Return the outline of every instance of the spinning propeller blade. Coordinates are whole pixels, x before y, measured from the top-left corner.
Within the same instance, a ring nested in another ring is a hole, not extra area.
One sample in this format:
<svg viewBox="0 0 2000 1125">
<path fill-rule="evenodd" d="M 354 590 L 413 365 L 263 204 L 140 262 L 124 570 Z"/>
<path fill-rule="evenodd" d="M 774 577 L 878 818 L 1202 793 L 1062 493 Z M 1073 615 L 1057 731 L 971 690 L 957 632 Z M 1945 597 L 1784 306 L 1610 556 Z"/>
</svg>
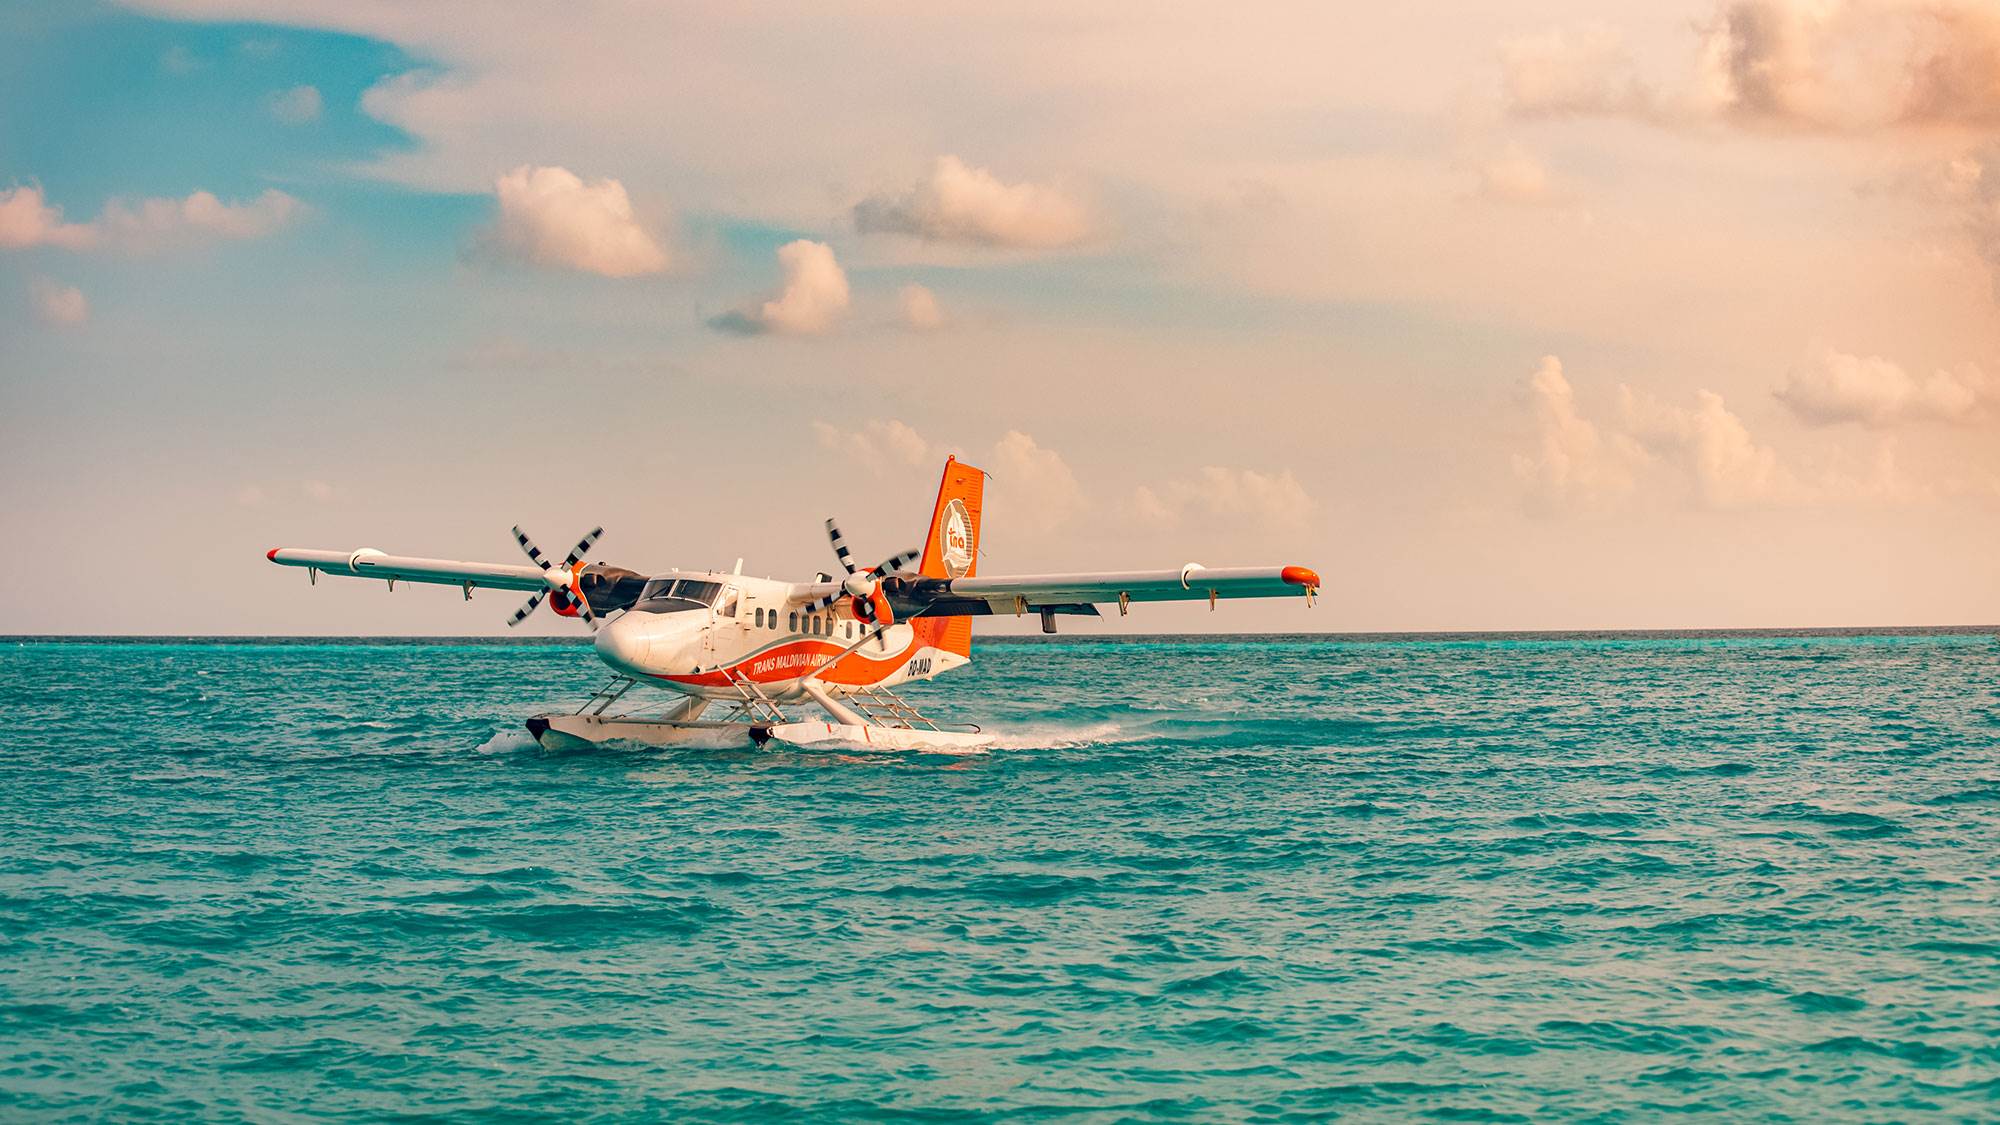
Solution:
<svg viewBox="0 0 2000 1125">
<path fill-rule="evenodd" d="M 526 619 L 540 604 L 545 596 L 545 592 L 536 592 L 529 597 L 524 604 L 511 615 L 507 622 L 508 627 L 517 626 L 521 621 Z"/>
<path fill-rule="evenodd" d="M 582 559 L 603 534 L 603 528 L 596 527 L 586 534 L 567 555 L 563 564 L 565 568 L 572 567 Z M 518 528 L 515 533 L 519 535 Z"/>
<path fill-rule="evenodd" d="M 819 612 L 844 597 L 865 597 L 873 595 L 882 577 L 899 571 L 922 556 L 918 550 L 907 550 L 892 556 L 866 572 L 860 571 L 853 563 L 851 553 L 834 519 L 829 518 L 825 523 L 834 550 L 847 575 L 842 590 L 815 600 L 803 608 L 807 612 Z M 822 575 L 820 580 L 825 581 L 828 576 Z"/>
<path fill-rule="evenodd" d="M 515 626 L 530 615 L 550 592 L 562 592 L 577 614 L 594 631 L 595 616 L 586 598 L 572 590 L 572 582 L 576 580 L 576 568 L 602 535 L 603 527 L 596 527 L 586 534 L 567 555 L 560 567 L 554 567 L 546 560 L 536 544 L 516 525 L 511 529 L 517 543 L 530 560 L 542 570 L 544 580 L 549 589 L 532 594 L 507 622 L 510 627 Z"/>
<path fill-rule="evenodd" d="M 830 517 L 825 523 L 833 548 L 846 573 L 850 575 L 855 573 L 856 569 L 845 541 L 834 520 Z"/>
</svg>

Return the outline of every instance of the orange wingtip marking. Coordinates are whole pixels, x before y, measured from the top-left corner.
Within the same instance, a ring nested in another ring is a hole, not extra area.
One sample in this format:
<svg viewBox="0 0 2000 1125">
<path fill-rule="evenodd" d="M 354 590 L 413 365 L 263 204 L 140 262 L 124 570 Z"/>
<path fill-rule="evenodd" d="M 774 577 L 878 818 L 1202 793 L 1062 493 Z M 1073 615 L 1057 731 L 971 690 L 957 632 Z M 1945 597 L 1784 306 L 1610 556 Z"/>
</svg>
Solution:
<svg viewBox="0 0 2000 1125">
<path fill-rule="evenodd" d="M 1316 571 L 1309 568 L 1297 566 L 1287 566 L 1281 569 L 1281 579 L 1289 584 L 1316 588 L 1320 586 L 1320 578 Z"/>
<path fill-rule="evenodd" d="M 275 555 L 276 556 L 280 549 L 273 548 L 267 552 L 267 559 L 274 562 L 276 561 Z"/>
</svg>

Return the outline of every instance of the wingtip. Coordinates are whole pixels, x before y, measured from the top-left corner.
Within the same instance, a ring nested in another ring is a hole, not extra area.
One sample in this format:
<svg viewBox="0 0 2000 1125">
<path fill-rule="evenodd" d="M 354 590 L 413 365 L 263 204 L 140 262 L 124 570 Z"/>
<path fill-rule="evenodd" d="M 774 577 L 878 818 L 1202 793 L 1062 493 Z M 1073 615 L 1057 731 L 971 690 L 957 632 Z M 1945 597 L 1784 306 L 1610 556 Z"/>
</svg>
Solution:
<svg viewBox="0 0 2000 1125">
<path fill-rule="evenodd" d="M 1306 567 L 1296 566 L 1287 566 L 1281 569 L 1281 578 L 1285 583 L 1312 588 L 1317 588 L 1321 585 L 1319 576 L 1316 571 Z"/>
<path fill-rule="evenodd" d="M 276 562 L 276 556 L 279 552 L 279 548 L 274 548 L 267 551 L 267 560 L 274 562 Z"/>
</svg>

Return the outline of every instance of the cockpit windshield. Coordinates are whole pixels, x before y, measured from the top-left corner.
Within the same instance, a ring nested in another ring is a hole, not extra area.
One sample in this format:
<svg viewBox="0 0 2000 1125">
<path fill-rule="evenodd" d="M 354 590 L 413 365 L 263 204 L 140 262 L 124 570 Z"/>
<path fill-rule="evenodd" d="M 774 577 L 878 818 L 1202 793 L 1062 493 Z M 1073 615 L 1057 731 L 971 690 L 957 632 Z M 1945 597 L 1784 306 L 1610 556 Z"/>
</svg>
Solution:
<svg viewBox="0 0 2000 1125">
<path fill-rule="evenodd" d="M 710 608 L 723 590 L 723 583 L 690 579 L 656 578 L 647 582 L 637 602 L 632 607 L 635 611 L 661 613 Z"/>
</svg>

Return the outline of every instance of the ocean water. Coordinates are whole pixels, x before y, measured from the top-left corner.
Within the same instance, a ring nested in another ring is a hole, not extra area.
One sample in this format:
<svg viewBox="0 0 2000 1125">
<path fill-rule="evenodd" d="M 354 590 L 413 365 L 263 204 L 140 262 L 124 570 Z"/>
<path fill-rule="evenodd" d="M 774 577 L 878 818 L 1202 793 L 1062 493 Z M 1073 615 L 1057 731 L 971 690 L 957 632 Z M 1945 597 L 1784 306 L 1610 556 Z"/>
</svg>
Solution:
<svg viewBox="0 0 2000 1125">
<path fill-rule="evenodd" d="M 978 756 L 539 750 L 519 729 L 523 715 L 580 701 L 601 675 L 576 644 L 0 644 L 0 1112 L 5 1120 L 429 1118 L 449 1119 L 1285 1121 L 1318 1119 L 1491 1121 L 2000 1119 L 2000 640 L 1960 635 L 1086 642 L 981 645 L 972 668 L 914 693 L 937 710 L 999 730 L 1001 746 Z"/>
</svg>

